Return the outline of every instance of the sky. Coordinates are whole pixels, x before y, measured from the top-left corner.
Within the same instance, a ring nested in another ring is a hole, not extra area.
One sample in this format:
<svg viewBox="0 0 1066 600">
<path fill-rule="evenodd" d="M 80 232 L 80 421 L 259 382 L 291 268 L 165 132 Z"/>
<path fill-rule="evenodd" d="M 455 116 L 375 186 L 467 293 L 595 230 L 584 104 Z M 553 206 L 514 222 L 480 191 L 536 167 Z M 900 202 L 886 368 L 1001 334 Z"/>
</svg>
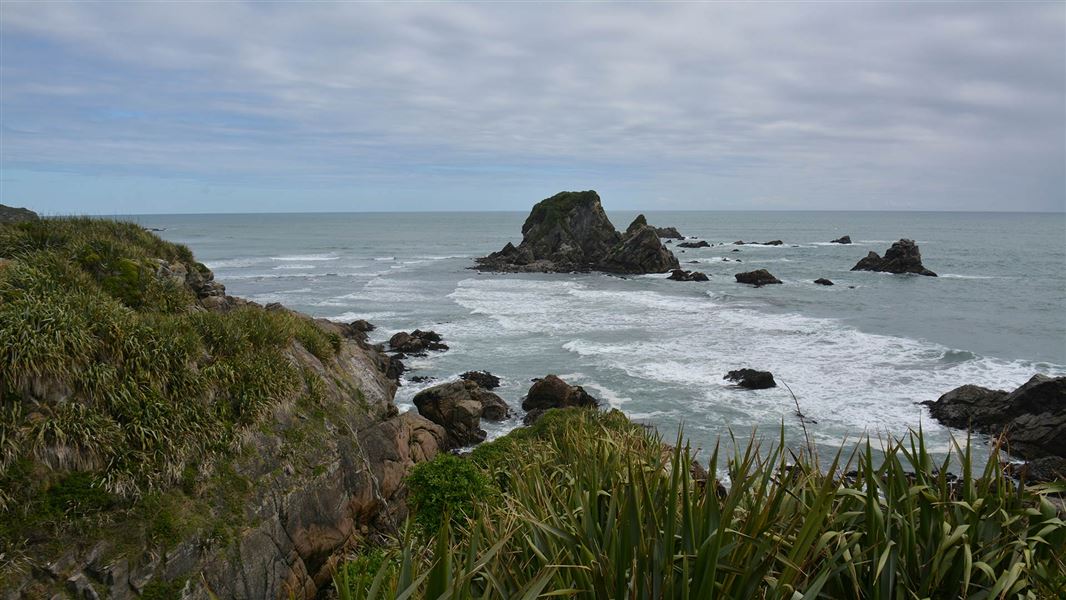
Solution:
<svg viewBox="0 0 1066 600">
<path fill-rule="evenodd" d="M 0 202 L 52 214 L 349 211 L 523 210 L 562 189 L 597 189 L 608 210 L 913 210 L 1066 211 L 1066 2 L 995 2 L 470 3 L 4 2 L 0 2 Z"/>
</svg>

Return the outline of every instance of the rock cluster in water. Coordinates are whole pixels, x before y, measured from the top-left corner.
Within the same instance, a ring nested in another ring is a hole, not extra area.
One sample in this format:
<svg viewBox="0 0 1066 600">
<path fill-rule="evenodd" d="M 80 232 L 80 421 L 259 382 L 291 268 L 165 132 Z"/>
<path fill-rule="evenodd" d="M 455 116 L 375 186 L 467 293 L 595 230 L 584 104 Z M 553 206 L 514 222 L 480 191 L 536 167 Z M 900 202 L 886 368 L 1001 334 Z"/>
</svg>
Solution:
<svg viewBox="0 0 1066 600">
<path fill-rule="evenodd" d="M 872 251 L 855 265 L 851 270 L 856 271 L 860 270 L 886 272 L 898 274 L 911 273 L 936 277 L 937 275 L 922 264 L 920 251 L 914 240 L 902 239 L 892 244 L 886 252 L 884 258 Z"/>
<path fill-rule="evenodd" d="M 970 429 L 992 435 L 1004 434 L 1010 452 L 1023 458 L 1034 459 L 1049 457 L 1066 458 L 1066 377 L 1052 377 L 1038 374 L 1012 392 L 993 390 L 973 385 L 964 385 L 945 394 L 934 402 L 926 402 L 933 417 L 942 423 L 953 427 Z"/>
<path fill-rule="evenodd" d="M 655 228 L 649 225 L 643 215 L 638 216 L 623 235 L 617 231 L 603 210 L 599 196 L 595 191 L 562 192 L 535 205 L 522 228 L 523 240 L 517 247 L 510 243 L 498 252 L 476 259 L 478 269 L 509 272 L 552 272 L 597 271 L 625 274 L 661 273 L 680 267 L 676 257 L 663 245 Z"/>
<path fill-rule="evenodd" d="M 500 386 L 500 381 L 499 377 L 493 375 L 487 371 L 468 371 L 460 374 L 460 379 L 471 381 L 488 390 L 494 389 Z"/>
<path fill-rule="evenodd" d="M 701 248 L 710 247 L 710 244 L 706 241 L 701 240 L 697 242 L 687 242 L 679 243 L 677 247 L 693 249 L 694 248 Z"/>
<path fill-rule="evenodd" d="M 426 351 L 443 351 L 448 350 L 448 346 L 442 342 L 442 337 L 434 331 L 423 331 L 417 329 L 409 333 L 405 332 L 398 332 L 389 339 L 389 346 L 391 350 L 401 353 L 418 356 L 424 355 Z"/>
<path fill-rule="evenodd" d="M 452 449 L 479 443 L 486 438 L 486 432 L 480 428 L 481 419 L 499 421 L 509 417 L 509 410 L 503 399 L 473 381 L 459 380 L 438 385 L 422 391 L 413 397 L 413 401 L 420 415 L 442 427 L 446 433 L 444 448 Z"/>
<path fill-rule="evenodd" d="M 675 281 L 692 282 L 709 281 L 709 277 L 705 273 L 697 271 L 689 271 L 680 269 L 676 269 L 671 272 L 667 279 Z"/>
</svg>

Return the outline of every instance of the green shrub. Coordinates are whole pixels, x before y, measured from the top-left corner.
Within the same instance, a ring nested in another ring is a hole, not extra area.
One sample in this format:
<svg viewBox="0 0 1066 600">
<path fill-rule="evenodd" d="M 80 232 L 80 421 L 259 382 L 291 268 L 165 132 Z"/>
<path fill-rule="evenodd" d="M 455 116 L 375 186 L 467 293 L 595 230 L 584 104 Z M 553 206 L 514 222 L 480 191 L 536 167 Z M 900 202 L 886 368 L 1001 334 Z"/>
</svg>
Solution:
<svg viewBox="0 0 1066 600">
<path fill-rule="evenodd" d="M 395 598 L 395 579 L 398 575 L 399 567 L 399 559 L 383 548 L 363 548 L 360 554 L 341 564 L 333 576 L 334 590 L 340 600 L 353 600 L 366 598 L 370 596 L 384 598 Z"/>
<path fill-rule="evenodd" d="M 454 522 L 474 515 L 475 506 L 491 496 L 491 487 L 487 478 L 472 462 L 450 454 L 440 454 L 432 461 L 417 464 L 408 477 L 409 499 L 417 524 L 423 533 L 432 534 L 440 528 L 443 519 L 447 514 Z"/>
</svg>

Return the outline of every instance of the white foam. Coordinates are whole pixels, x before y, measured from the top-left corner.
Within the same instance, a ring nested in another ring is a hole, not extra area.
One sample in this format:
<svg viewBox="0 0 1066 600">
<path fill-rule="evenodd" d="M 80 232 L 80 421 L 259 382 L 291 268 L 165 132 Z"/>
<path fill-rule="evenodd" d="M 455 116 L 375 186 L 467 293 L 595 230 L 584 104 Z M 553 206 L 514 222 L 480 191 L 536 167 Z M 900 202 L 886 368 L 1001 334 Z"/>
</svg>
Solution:
<svg viewBox="0 0 1066 600">
<path fill-rule="evenodd" d="M 204 265 L 213 270 L 233 268 L 239 268 L 255 266 L 263 263 L 263 258 L 258 258 L 246 257 L 242 258 L 223 259 L 214 261 L 204 261 Z"/>
<path fill-rule="evenodd" d="M 302 270 L 314 269 L 317 267 L 315 265 L 305 264 L 285 264 L 272 267 L 273 270 Z"/>
<path fill-rule="evenodd" d="M 974 275 L 956 274 L 938 274 L 940 278 L 957 279 L 973 279 L 977 280 L 990 279 L 994 279 L 997 277 L 989 276 Z"/>
<path fill-rule="evenodd" d="M 341 257 L 331 253 L 329 254 L 290 255 L 280 256 L 274 256 L 270 257 L 270 260 L 287 262 L 309 262 L 332 261 L 337 260 Z"/>
</svg>

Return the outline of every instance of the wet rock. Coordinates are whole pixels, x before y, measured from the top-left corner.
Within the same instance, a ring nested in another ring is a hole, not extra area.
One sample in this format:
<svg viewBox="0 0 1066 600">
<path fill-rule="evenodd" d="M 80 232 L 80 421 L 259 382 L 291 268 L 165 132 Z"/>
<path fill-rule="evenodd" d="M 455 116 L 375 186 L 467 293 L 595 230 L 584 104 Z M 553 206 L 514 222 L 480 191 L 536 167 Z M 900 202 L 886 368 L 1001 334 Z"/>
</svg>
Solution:
<svg viewBox="0 0 1066 600">
<path fill-rule="evenodd" d="M 460 378 L 468 381 L 472 381 L 485 389 L 491 390 L 500 386 L 500 379 L 487 371 L 468 371 L 461 374 Z"/>
<path fill-rule="evenodd" d="M 738 241 L 733 242 L 733 245 L 745 245 L 745 242 L 741 240 L 736 240 Z"/>
<path fill-rule="evenodd" d="M 411 376 L 408 380 L 413 383 L 422 383 L 433 380 L 434 378 L 430 376 Z"/>
<path fill-rule="evenodd" d="M 972 385 L 966 385 L 946 393 L 934 402 L 926 402 L 932 416 L 942 423 L 956 428 L 966 428 L 992 435 L 1004 433 L 1009 451 L 1023 458 L 1034 459 L 1049 456 L 1066 457 L 1066 377 L 1054 377 L 1038 374 L 1011 393 L 999 390 L 992 390 Z"/>
<path fill-rule="evenodd" d="M 484 389 L 472 381 L 461 380 L 441 384 L 419 392 L 412 400 L 422 416 L 443 427 L 446 433 L 446 448 L 456 448 L 479 443 L 485 439 L 486 433 L 479 427 L 482 416 L 488 420 L 501 420 L 507 417 L 509 412 L 506 403 L 497 395 Z"/>
<path fill-rule="evenodd" d="M 599 405 L 599 401 L 586 392 L 581 386 L 575 386 L 568 384 L 556 375 L 549 374 L 543 378 L 536 380 L 530 388 L 522 402 L 522 408 L 529 413 L 524 421 L 527 425 L 533 422 L 545 411 L 554 408 L 579 407 L 594 408 Z"/>
<path fill-rule="evenodd" d="M 824 278 L 820 278 L 815 280 L 814 279 L 814 283 L 819 285 L 828 286 L 833 286 L 834 284 L 831 280 Z"/>
<path fill-rule="evenodd" d="M 680 269 L 674 269 L 667 279 L 675 281 L 694 282 L 705 281 L 709 281 L 708 276 L 704 273 L 696 271 L 688 271 Z"/>
<path fill-rule="evenodd" d="M 936 277 L 936 273 L 929 270 L 922 264 L 921 255 L 918 247 L 913 240 L 902 239 L 892 244 L 886 252 L 884 258 L 880 257 L 876 252 L 869 252 L 867 256 L 858 262 L 851 270 L 856 271 L 864 270 L 869 271 L 886 272 L 898 274 L 911 273 L 928 276 Z"/>
<path fill-rule="evenodd" d="M 623 235 L 617 231 L 604 212 L 598 194 L 594 191 L 562 192 L 535 205 L 522 228 L 523 240 L 517 247 L 509 243 L 500 251 L 476 260 L 478 269 L 511 272 L 548 272 L 601 271 L 613 273 L 648 273 L 665 272 L 678 266 L 677 260 L 662 243 L 656 230 L 648 224 L 643 215 L 638 216 Z"/>
<path fill-rule="evenodd" d="M 1066 480 L 1066 458 L 1058 456 L 1045 456 L 1019 465 L 1013 464 L 1007 466 L 1006 473 L 1026 483 L 1045 483 L 1056 481 Z"/>
<path fill-rule="evenodd" d="M 773 241 L 768 241 L 763 243 L 763 245 L 774 246 L 778 246 L 783 245 L 783 241 L 781 240 L 771 240 Z"/>
<path fill-rule="evenodd" d="M 399 332 L 393 335 L 388 342 L 390 349 L 407 354 L 418 355 L 427 351 L 443 351 L 448 349 L 447 345 L 443 343 L 440 335 L 433 331 L 424 331 L 416 329 L 412 332 Z"/>
<path fill-rule="evenodd" d="M 722 378 L 734 382 L 739 386 L 749 389 L 764 389 L 776 387 L 776 383 L 771 372 L 766 371 L 762 371 L 747 368 L 730 371 Z"/>
<path fill-rule="evenodd" d="M 712 246 L 706 241 L 702 240 L 696 242 L 684 242 L 677 244 L 678 247 L 685 248 L 703 248 Z"/>
<path fill-rule="evenodd" d="M 851 244 L 852 241 L 849 235 L 845 235 L 841 237 L 833 240 L 832 239 L 831 243 L 844 244 Z"/>
<path fill-rule="evenodd" d="M 740 283 L 750 284 L 759 287 L 770 284 L 779 284 L 783 283 L 765 269 L 757 269 L 759 270 L 735 274 L 736 281 Z"/>
</svg>

